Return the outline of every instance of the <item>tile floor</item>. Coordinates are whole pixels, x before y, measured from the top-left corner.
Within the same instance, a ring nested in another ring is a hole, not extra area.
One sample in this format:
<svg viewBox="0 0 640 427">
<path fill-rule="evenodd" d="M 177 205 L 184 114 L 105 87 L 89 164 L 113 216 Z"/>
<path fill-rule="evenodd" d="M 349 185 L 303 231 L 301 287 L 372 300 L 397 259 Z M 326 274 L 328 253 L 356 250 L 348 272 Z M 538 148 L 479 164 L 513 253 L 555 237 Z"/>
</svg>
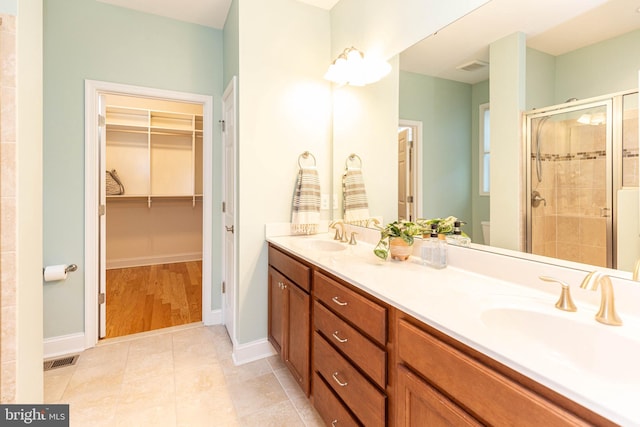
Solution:
<svg viewBox="0 0 640 427">
<path fill-rule="evenodd" d="M 223 326 L 191 325 L 109 340 L 81 353 L 76 365 L 45 371 L 45 403 L 70 403 L 70 427 L 94 426 L 161 427 L 182 426 L 186 427 L 209 426 L 322 426 L 323 422 L 278 356 L 271 357 L 239 366 L 234 365 L 231 358 L 231 343 Z"/>
</svg>

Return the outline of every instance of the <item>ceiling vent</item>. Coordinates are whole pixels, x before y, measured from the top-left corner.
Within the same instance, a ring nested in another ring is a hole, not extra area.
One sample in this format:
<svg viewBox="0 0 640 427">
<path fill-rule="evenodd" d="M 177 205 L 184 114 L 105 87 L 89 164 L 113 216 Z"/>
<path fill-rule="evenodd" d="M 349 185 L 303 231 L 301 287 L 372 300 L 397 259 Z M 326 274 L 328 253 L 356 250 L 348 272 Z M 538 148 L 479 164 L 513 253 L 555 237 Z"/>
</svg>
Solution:
<svg viewBox="0 0 640 427">
<path fill-rule="evenodd" d="M 456 69 L 470 72 L 479 70 L 484 68 L 488 66 L 489 65 L 487 62 L 479 60 L 473 60 L 473 61 L 466 63 L 456 67 Z"/>
</svg>

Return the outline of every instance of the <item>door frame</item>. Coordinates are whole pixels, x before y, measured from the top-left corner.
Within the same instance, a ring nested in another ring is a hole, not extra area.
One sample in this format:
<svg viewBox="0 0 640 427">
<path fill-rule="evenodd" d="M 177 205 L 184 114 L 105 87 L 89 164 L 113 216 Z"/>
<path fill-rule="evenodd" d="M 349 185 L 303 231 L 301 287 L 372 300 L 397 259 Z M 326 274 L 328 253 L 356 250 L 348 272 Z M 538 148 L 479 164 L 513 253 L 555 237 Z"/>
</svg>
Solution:
<svg viewBox="0 0 640 427">
<path fill-rule="evenodd" d="M 399 119 L 398 129 L 399 128 L 407 127 L 412 129 L 412 145 L 411 149 L 412 153 L 411 160 L 411 168 L 413 168 L 413 174 L 409 172 L 410 177 L 414 190 L 413 214 L 415 215 L 415 219 L 422 218 L 423 212 L 422 188 L 423 164 L 423 144 L 422 140 L 423 130 L 423 125 L 422 121 Z"/>
<path fill-rule="evenodd" d="M 233 183 L 233 190 L 234 207 L 232 225 L 235 228 L 233 234 L 233 248 L 231 256 L 233 257 L 233 267 L 231 272 L 227 271 L 227 257 L 226 240 L 227 234 L 226 225 L 225 212 L 222 213 L 223 217 L 221 227 L 221 235 L 224 236 L 221 240 L 222 260 L 222 277 L 227 286 L 229 286 L 229 273 L 234 277 L 231 283 L 231 292 L 223 293 L 221 301 L 222 313 L 222 322 L 225 326 L 232 342 L 234 349 L 237 345 L 236 335 L 237 313 L 237 279 L 238 275 L 237 236 L 237 226 L 238 222 L 237 217 L 237 172 L 237 131 L 237 76 L 233 76 L 231 80 L 225 89 L 221 101 L 221 110 L 222 120 L 225 120 L 226 102 L 227 99 L 231 99 L 233 103 L 233 121 L 232 132 L 229 132 L 225 122 L 225 131 L 222 132 L 222 184 L 221 188 L 223 200 L 226 196 L 225 189 L 227 184 L 227 180 L 231 179 Z M 231 177 L 227 176 L 226 159 L 225 151 L 228 137 L 232 139 L 233 149 L 233 160 L 234 170 Z M 230 303 L 232 313 L 227 313 L 225 307 L 230 294 L 232 299 Z M 233 317 L 230 327 L 227 323 L 227 319 L 229 314 Z"/>
<path fill-rule="evenodd" d="M 167 99 L 177 101 L 199 103 L 203 105 L 203 255 L 202 278 L 202 322 L 207 325 L 219 322 L 219 318 L 211 308 L 212 242 L 211 228 L 212 224 L 213 150 L 213 96 L 91 80 L 85 80 L 85 219 L 84 275 L 85 313 L 84 326 L 85 348 L 94 347 L 99 338 L 99 315 L 98 304 L 100 272 L 99 258 L 100 254 L 99 242 L 100 224 L 100 176 L 105 172 L 100 170 L 100 148 L 98 142 L 98 99 L 100 93 L 111 93 L 143 97 Z"/>
</svg>

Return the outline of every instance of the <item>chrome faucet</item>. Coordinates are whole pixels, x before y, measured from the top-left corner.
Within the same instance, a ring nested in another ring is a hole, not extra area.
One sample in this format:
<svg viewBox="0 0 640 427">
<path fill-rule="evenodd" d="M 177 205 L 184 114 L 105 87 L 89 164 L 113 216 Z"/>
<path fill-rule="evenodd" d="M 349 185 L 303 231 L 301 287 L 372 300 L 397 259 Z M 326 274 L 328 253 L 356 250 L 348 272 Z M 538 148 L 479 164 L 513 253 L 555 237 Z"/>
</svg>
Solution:
<svg viewBox="0 0 640 427">
<path fill-rule="evenodd" d="M 335 229 L 336 231 L 334 236 L 334 240 L 338 240 L 342 242 L 346 242 L 348 241 L 345 229 L 345 225 L 343 221 L 341 220 L 335 220 L 330 223 L 329 227 Z"/>
<path fill-rule="evenodd" d="M 376 218 L 368 218 L 366 221 L 366 227 L 369 228 L 372 223 L 375 227 L 376 226 L 380 224 L 380 221 Z"/>
<path fill-rule="evenodd" d="M 595 271 L 588 274 L 583 280 L 580 286 L 583 289 L 595 291 L 600 287 L 601 291 L 601 302 L 599 310 L 595 315 L 595 319 L 599 322 L 608 325 L 618 326 L 622 325 L 622 321 L 616 313 L 614 305 L 614 296 L 613 285 L 608 275 Z"/>
</svg>

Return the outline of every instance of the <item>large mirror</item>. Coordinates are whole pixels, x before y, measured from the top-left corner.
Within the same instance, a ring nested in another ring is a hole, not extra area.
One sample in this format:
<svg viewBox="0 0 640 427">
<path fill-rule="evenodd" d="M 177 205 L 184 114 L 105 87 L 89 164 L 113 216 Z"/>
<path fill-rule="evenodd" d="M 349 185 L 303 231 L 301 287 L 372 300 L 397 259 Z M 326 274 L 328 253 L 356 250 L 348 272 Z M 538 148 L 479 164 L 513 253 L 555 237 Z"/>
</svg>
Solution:
<svg viewBox="0 0 640 427">
<path fill-rule="evenodd" d="M 637 89 L 640 58 L 635 53 L 640 45 L 640 11 L 637 4 L 628 0 L 567 1 L 541 0 L 516 1 L 510 0 L 493 0 L 485 5 L 401 53 L 398 58 L 397 68 L 399 125 L 407 129 L 417 154 L 407 161 L 413 161 L 414 182 L 409 178 L 404 187 L 408 193 L 415 192 L 412 216 L 427 218 L 455 215 L 467 222 L 464 228 L 475 243 L 487 244 L 482 229 L 489 234 L 496 225 L 491 223 L 492 198 L 500 198 L 494 187 L 487 192 L 482 177 L 489 175 L 486 169 L 493 168 L 493 178 L 503 166 L 497 161 L 499 152 L 482 149 L 481 133 L 484 128 L 489 139 L 495 122 L 483 120 L 483 112 L 491 113 L 492 86 L 490 76 L 498 75 L 499 63 L 491 63 L 491 47 L 498 41 L 518 34 L 526 40 L 526 80 L 523 84 L 523 111 L 543 110 L 550 106 L 592 98 Z M 622 110 L 627 119 L 624 152 L 613 156 L 625 165 L 626 170 L 614 173 L 626 176 L 624 188 L 634 187 L 637 198 L 638 168 L 638 147 L 637 94 L 628 95 Z M 378 185 L 367 185 L 370 214 L 374 216 L 383 214 L 384 220 L 394 220 L 398 215 L 392 215 L 403 207 L 377 194 Z M 352 150 L 343 140 L 339 150 L 334 148 L 335 179 L 343 173 L 346 152 L 353 151 L 366 160 L 378 152 L 388 156 L 390 151 L 355 145 Z M 625 205 L 624 216 L 639 218 L 638 202 Z M 501 176 L 506 181 L 526 182 L 524 160 L 520 176 Z M 393 181 L 395 186 L 403 179 L 402 166 L 397 176 L 385 175 L 385 182 Z M 516 198 L 507 203 L 522 207 L 523 200 Z M 524 220 L 521 228 L 513 231 L 525 236 Z M 368 94 L 366 102 L 375 102 L 375 94 Z M 511 124 L 524 128 L 524 122 Z M 527 247 L 523 240 L 518 250 Z M 341 216 L 341 210 L 335 210 L 335 216 Z M 364 163 L 363 173 L 369 173 Z M 620 267 L 629 272 L 629 266 Z"/>
</svg>

